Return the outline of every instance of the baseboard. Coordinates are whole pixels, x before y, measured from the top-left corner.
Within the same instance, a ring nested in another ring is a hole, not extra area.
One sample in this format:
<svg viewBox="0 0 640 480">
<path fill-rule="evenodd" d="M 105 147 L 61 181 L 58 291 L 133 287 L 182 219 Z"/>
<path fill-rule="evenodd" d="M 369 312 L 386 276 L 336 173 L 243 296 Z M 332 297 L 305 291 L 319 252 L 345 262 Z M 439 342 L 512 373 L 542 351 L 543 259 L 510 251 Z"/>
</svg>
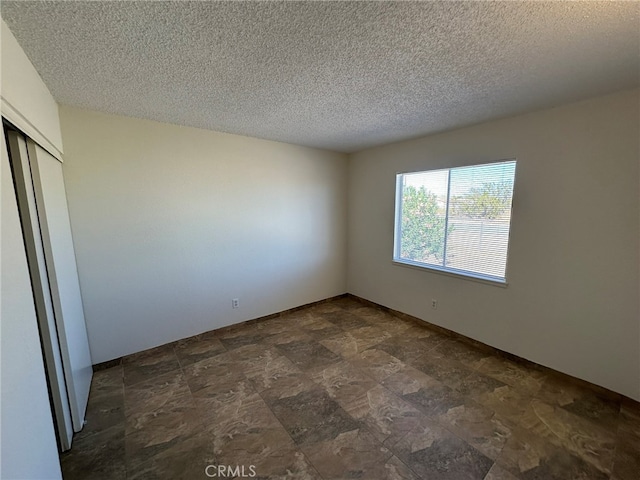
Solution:
<svg viewBox="0 0 640 480">
<path fill-rule="evenodd" d="M 264 316 L 258 317 L 213 330 L 222 333 L 243 326 L 254 324 L 266 320 L 293 313 L 294 312 L 339 299 L 348 297 L 349 293 L 345 293 L 339 295 L 295 307 L 275 313 Z M 95 372 L 121 365 L 123 357 L 119 357 L 114 359 L 98 363 L 93 365 L 93 371 Z M 158 347 L 174 343 L 175 341 L 172 341 Z"/>
<path fill-rule="evenodd" d="M 431 323 L 414 316 L 395 310 L 349 293 L 347 297 L 366 305 L 386 312 L 399 318 L 424 326 L 437 332 L 458 340 L 483 351 L 500 356 L 507 359 L 520 364 L 527 368 L 540 371 L 564 381 L 572 383 L 577 386 L 586 388 L 603 397 L 612 399 L 623 398 L 640 406 L 640 402 L 624 395 L 601 386 L 542 365 L 467 337 L 459 333 Z"/>
<path fill-rule="evenodd" d="M 278 317 L 343 298 L 349 298 L 359 303 L 388 313 L 404 320 L 409 321 L 465 343 L 475 348 L 507 359 L 520 364 L 527 368 L 540 371 L 564 381 L 572 383 L 577 386 L 589 389 L 598 395 L 613 399 L 622 398 L 640 406 L 640 402 L 606 388 L 579 378 L 569 375 L 483 343 L 451 330 L 431 323 L 414 316 L 390 308 L 350 293 L 345 293 L 285 310 L 216 329 L 214 331 L 222 333 L 244 326 L 255 324 L 259 322 Z M 123 356 L 115 359 L 93 365 L 94 372 L 121 365 Z M 167 342 L 171 344 L 176 342 Z"/>
</svg>

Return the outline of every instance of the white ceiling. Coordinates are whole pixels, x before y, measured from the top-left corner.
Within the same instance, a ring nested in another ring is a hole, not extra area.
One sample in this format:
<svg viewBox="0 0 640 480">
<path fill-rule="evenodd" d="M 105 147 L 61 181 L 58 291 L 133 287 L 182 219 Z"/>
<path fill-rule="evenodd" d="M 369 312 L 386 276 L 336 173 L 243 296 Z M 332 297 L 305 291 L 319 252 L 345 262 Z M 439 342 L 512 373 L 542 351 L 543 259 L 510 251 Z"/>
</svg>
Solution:
<svg viewBox="0 0 640 480">
<path fill-rule="evenodd" d="M 640 2 L 247 2 L 2 2 L 1 14 L 58 102 L 113 113 L 347 152 L 633 87 L 640 83 Z"/>
</svg>

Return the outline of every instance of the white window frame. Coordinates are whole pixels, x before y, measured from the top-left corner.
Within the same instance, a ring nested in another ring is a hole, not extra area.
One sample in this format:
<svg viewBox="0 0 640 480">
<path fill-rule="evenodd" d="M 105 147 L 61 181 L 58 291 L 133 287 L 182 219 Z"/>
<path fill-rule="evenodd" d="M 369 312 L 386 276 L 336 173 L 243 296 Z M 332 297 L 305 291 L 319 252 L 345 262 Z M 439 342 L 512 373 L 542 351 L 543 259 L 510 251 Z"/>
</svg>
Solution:
<svg viewBox="0 0 640 480">
<path fill-rule="evenodd" d="M 514 175 L 514 187 L 512 195 L 511 216 L 509 226 L 509 237 L 507 243 L 506 253 L 505 274 L 504 278 L 496 276 L 448 267 L 442 267 L 412 260 L 401 257 L 402 220 L 403 176 L 410 174 L 448 170 L 449 185 L 451 177 L 451 171 L 460 168 L 478 167 L 498 163 L 517 162 L 517 158 L 510 158 L 477 164 L 463 165 L 455 167 L 434 168 L 427 170 L 415 170 L 396 173 L 395 209 L 394 222 L 393 257 L 392 261 L 395 265 L 423 270 L 454 277 L 504 287 L 508 285 L 507 281 L 509 264 L 509 254 L 511 239 L 511 234 L 513 207 L 513 199 L 515 196 L 515 172 Z M 447 189 L 447 209 L 449 204 L 450 184 Z M 447 228 L 447 223 L 445 223 L 445 233 Z"/>
</svg>

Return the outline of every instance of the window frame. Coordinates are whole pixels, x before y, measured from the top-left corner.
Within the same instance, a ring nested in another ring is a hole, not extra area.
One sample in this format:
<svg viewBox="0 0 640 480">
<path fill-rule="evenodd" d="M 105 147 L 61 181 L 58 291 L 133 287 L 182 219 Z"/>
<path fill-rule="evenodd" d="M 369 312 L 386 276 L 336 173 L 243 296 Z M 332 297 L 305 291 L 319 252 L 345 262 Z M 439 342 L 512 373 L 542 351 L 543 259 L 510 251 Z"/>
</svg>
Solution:
<svg viewBox="0 0 640 480">
<path fill-rule="evenodd" d="M 517 158 L 509 158 L 475 164 L 463 165 L 458 166 L 396 172 L 395 187 L 395 194 L 393 252 L 392 264 L 405 267 L 431 272 L 448 276 L 501 287 L 508 287 L 509 257 L 511 240 L 513 213 L 513 207 L 515 195 L 515 184 L 517 168 Z M 450 184 L 451 171 L 460 168 L 478 167 L 506 162 L 514 162 L 515 166 L 512 195 L 511 196 L 510 218 L 506 251 L 504 278 L 450 267 L 441 267 L 434 265 L 403 258 L 400 256 L 402 233 L 403 182 L 404 175 L 448 170 L 449 184 L 447 188 L 447 210 L 449 206 Z"/>
</svg>

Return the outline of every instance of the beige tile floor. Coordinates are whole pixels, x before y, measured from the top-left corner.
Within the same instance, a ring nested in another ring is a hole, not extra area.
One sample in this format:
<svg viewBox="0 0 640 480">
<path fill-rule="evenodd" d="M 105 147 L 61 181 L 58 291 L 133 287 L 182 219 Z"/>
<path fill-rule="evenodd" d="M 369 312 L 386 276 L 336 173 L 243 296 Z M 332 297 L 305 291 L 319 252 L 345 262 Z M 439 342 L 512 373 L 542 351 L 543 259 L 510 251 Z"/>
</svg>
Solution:
<svg viewBox="0 0 640 480">
<path fill-rule="evenodd" d="M 294 479 L 563 479 L 640 479 L 640 406 L 636 402 L 523 362 L 517 362 L 434 329 L 348 298 L 341 298 L 276 317 L 205 334 L 123 358 L 119 364 L 95 373 L 89 402 L 86 427 L 75 437 L 72 450 L 61 457 L 64 479 L 182 479 L 233 478 L 227 474 L 211 477 L 218 467 L 244 467 L 245 478 Z"/>
</svg>

